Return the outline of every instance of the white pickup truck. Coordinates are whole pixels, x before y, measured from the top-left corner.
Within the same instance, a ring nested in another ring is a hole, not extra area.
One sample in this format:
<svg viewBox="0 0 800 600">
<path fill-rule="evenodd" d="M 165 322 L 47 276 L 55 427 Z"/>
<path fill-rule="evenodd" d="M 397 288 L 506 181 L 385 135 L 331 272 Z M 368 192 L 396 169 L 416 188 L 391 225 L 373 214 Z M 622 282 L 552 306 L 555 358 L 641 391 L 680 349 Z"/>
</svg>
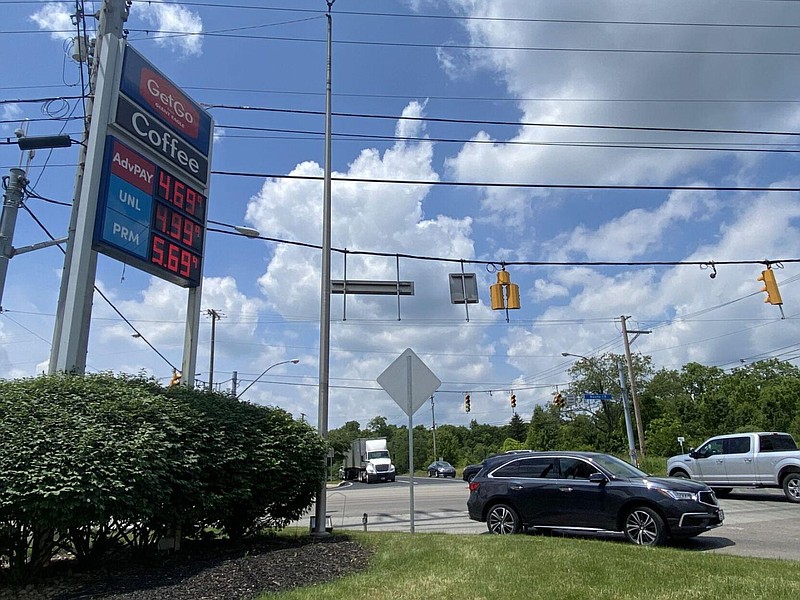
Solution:
<svg viewBox="0 0 800 600">
<path fill-rule="evenodd" d="M 777 432 L 758 432 L 716 436 L 707 440 L 696 449 L 692 449 L 686 454 L 670 457 L 667 462 L 667 472 L 669 476 L 691 478 L 705 483 L 714 489 L 718 496 L 724 496 L 735 487 L 763 487 L 782 488 L 789 502 L 800 503 L 800 451 L 791 435 Z"/>
</svg>

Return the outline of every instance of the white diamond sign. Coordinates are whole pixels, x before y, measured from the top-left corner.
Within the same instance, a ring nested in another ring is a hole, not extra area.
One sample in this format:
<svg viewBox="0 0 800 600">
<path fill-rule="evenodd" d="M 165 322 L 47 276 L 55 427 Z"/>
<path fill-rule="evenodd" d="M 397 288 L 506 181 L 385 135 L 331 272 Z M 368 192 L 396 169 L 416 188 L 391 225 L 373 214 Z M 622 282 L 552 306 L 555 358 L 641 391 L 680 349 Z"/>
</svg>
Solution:
<svg viewBox="0 0 800 600">
<path fill-rule="evenodd" d="M 377 378 L 377 382 L 395 401 L 408 416 L 412 416 L 442 383 L 436 376 L 409 347 Z"/>
</svg>

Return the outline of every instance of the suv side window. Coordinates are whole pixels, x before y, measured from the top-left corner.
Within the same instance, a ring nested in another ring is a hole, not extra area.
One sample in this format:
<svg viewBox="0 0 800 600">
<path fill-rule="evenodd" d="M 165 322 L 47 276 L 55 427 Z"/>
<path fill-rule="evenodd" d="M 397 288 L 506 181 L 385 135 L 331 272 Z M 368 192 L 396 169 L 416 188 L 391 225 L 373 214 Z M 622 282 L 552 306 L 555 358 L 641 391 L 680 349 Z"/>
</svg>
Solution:
<svg viewBox="0 0 800 600">
<path fill-rule="evenodd" d="M 560 458 L 560 470 L 562 479 L 588 479 L 591 474 L 598 472 L 598 469 L 586 462 L 582 460 L 571 458 Z"/>
<path fill-rule="evenodd" d="M 512 461 L 505 464 L 494 470 L 491 474 L 492 477 L 497 478 L 512 478 L 518 476 L 518 461 Z"/>
<path fill-rule="evenodd" d="M 751 440 L 749 436 L 742 436 L 744 437 L 729 438 L 724 440 L 724 454 L 741 454 L 748 453 L 751 448 Z"/>
<path fill-rule="evenodd" d="M 707 458 L 711 456 L 719 455 L 723 454 L 723 439 L 717 439 L 709 442 L 701 447 L 697 452 L 698 458 Z"/>
<path fill-rule="evenodd" d="M 555 459 L 548 457 L 541 457 L 539 458 L 526 458 L 515 462 L 518 466 L 517 477 L 532 478 L 557 478 L 557 470 L 555 467 Z"/>
</svg>

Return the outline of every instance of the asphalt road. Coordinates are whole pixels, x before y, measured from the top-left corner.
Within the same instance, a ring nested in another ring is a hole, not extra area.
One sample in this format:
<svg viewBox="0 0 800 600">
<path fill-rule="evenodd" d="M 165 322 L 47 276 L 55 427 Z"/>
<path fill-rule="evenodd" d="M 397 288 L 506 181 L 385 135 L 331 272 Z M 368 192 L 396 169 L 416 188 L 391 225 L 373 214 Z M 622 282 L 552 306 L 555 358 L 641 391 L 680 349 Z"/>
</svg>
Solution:
<svg viewBox="0 0 800 600">
<path fill-rule="evenodd" d="M 776 558 L 800 561 L 800 504 L 790 504 L 779 490 L 742 489 L 719 501 L 725 512 L 725 522 L 723 526 L 689 540 L 674 542 L 671 546 L 693 551 L 702 551 L 753 557 Z M 326 509 L 334 529 L 364 529 L 364 515 L 366 512 L 366 528 L 371 531 L 393 530 L 411 532 L 409 479 L 398 477 L 397 482 L 375 484 L 347 483 L 328 489 Z M 414 532 L 441 532 L 459 534 L 486 534 L 486 525 L 469 520 L 466 509 L 466 503 L 469 493 L 466 483 L 459 479 L 431 479 L 423 477 L 414 479 Z M 314 515 L 313 507 L 309 514 Z"/>
</svg>

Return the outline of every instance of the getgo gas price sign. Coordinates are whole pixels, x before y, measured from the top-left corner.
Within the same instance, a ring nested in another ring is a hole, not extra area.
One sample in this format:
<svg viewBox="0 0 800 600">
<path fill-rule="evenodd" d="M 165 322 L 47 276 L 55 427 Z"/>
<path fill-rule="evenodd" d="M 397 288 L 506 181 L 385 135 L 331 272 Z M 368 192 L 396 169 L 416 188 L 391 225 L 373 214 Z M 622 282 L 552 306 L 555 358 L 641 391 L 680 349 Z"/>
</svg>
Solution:
<svg viewBox="0 0 800 600">
<path fill-rule="evenodd" d="M 104 171 L 99 200 L 93 248 L 182 287 L 197 287 L 201 279 L 207 203 L 205 195 L 168 170 L 160 167 L 112 136 L 107 136 Z"/>
</svg>

